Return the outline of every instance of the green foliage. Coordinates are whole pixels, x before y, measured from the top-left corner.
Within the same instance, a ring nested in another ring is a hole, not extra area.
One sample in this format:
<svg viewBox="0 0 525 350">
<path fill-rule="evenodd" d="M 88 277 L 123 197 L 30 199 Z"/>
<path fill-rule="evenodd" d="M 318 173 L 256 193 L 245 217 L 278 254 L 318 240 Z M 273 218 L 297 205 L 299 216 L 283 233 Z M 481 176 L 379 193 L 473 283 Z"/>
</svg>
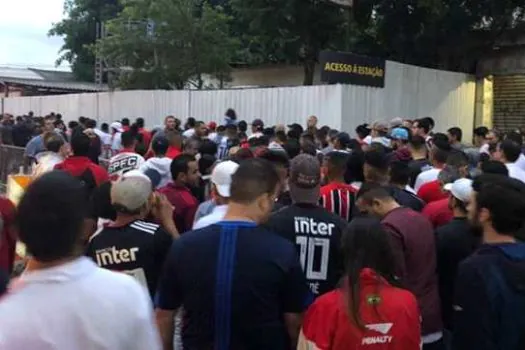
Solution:
<svg viewBox="0 0 525 350">
<path fill-rule="evenodd" d="M 121 88 L 156 88 L 161 89 L 184 88 L 189 82 L 199 88 L 203 88 L 203 75 L 209 75 L 226 79 L 230 71 L 230 64 L 238 47 L 238 41 L 229 35 L 229 22 L 231 18 L 225 14 L 221 7 L 212 7 L 206 3 L 200 3 L 193 0 L 129 0 L 124 3 L 123 12 L 116 18 L 107 22 L 108 36 L 96 44 L 96 48 L 108 61 L 112 67 L 129 67 L 128 73 L 120 74 L 116 85 Z M 149 32 L 146 28 L 148 22 L 154 24 L 154 30 Z"/>
<path fill-rule="evenodd" d="M 118 0 L 65 0 L 64 9 L 65 18 L 61 21 L 53 25 L 49 32 L 49 36 L 60 36 L 64 38 L 64 44 L 56 63 L 58 65 L 65 61 L 69 62 L 77 79 L 84 81 L 94 81 L 94 64 L 95 58 L 93 52 L 88 47 L 96 41 L 96 35 L 97 23 L 102 22 L 115 17 L 121 9 Z"/>
<path fill-rule="evenodd" d="M 341 46 L 341 40 L 345 32 L 345 12 L 337 6 L 327 1 L 311 0 L 230 0 L 239 31 L 235 34 L 240 36 L 244 49 L 238 54 L 238 61 L 248 64 L 254 64 L 282 62 L 295 64 L 302 63 L 305 68 L 305 84 L 311 84 L 313 80 L 313 67 L 321 50 Z"/>
</svg>

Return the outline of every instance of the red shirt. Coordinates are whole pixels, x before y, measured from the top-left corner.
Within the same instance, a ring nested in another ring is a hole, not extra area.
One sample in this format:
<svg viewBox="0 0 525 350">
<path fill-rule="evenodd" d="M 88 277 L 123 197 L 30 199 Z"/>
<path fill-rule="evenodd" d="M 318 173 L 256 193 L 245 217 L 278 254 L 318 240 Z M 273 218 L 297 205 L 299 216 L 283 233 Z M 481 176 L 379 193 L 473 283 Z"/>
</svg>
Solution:
<svg viewBox="0 0 525 350">
<path fill-rule="evenodd" d="M 76 177 L 82 176 L 82 175 L 86 170 L 90 170 L 95 180 L 97 186 L 109 181 L 109 176 L 106 170 L 102 167 L 98 165 L 93 163 L 88 157 L 78 156 L 72 156 L 63 161 L 63 162 L 56 165 L 55 169 L 64 171 Z"/>
<path fill-rule="evenodd" d="M 396 271 L 401 283 L 416 296 L 422 316 L 422 334 L 426 335 L 443 330 L 437 277 L 435 235 L 431 224 L 427 218 L 420 213 L 404 207 L 400 207 L 389 212 L 381 221 L 383 226 L 390 235 L 391 243 L 396 259 Z"/>
<path fill-rule="evenodd" d="M 446 198 L 441 200 L 430 203 L 425 206 L 422 212 L 422 214 L 426 216 L 431 222 L 434 228 L 435 229 L 448 223 L 453 220 L 453 213 L 448 205 L 449 200 Z"/>
<path fill-rule="evenodd" d="M 417 193 L 418 197 L 419 197 L 427 204 L 432 202 L 437 201 L 448 198 L 448 195 L 442 191 L 440 181 L 436 180 L 427 183 L 421 186 Z"/>
<path fill-rule="evenodd" d="M 169 201 L 175 208 L 173 214 L 174 221 L 180 234 L 191 230 L 193 225 L 195 214 L 199 205 L 199 203 L 188 188 L 183 186 L 178 186 L 173 183 L 171 183 L 157 191 L 165 195 Z"/>
<path fill-rule="evenodd" d="M 149 146 L 151 142 L 152 136 L 151 137 L 151 132 L 143 128 L 142 128 L 140 129 L 139 130 L 139 135 L 140 133 L 143 137 L 144 145 L 145 143 L 146 147 L 150 147 Z"/>
<path fill-rule="evenodd" d="M 351 318 L 348 311 L 348 303 L 349 299 L 346 291 L 341 289 L 330 292 L 316 299 L 313 305 L 307 310 L 299 340 L 298 350 L 316 349 L 325 350 L 340 350 L 357 349 L 380 350 L 420 350 L 420 315 L 415 297 L 408 291 L 391 286 L 387 281 L 380 277 L 372 269 L 364 268 L 360 274 L 360 290 L 359 315 L 365 329 L 360 329 Z"/>
<path fill-rule="evenodd" d="M 167 151 L 166 153 L 166 157 L 172 159 L 173 159 L 180 155 L 181 154 L 181 150 L 173 146 L 169 146 Z"/>
<path fill-rule="evenodd" d="M 15 207 L 9 199 L 0 196 L 0 218 L 1 216 L 0 225 L 0 269 L 9 274 L 11 273 L 15 257 L 15 250 L 17 238 L 13 228 L 15 217 Z"/>
<path fill-rule="evenodd" d="M 333 213 L 341 217 L 346 221 L 350 221 L 353 216 L 355 205 L 356 190 L 353 186 L 343 183 L 332 182 L 321 188 L 320 195 L 320 205 L 328 211 Z"/>
</svg>

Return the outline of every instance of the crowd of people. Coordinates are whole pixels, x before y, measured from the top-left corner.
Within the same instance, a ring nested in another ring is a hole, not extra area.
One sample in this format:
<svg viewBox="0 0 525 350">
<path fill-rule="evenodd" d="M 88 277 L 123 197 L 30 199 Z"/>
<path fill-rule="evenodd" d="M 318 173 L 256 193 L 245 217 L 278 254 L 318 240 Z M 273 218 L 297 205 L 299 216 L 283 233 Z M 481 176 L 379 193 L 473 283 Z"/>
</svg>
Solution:
<svg viewBox="0 0 525 350">
<path fill-rule="evenodd" d="M 230 108 L 222 121 L 206 123 L 189 118 L 184 125 L 175 116 L 166 116 L 163 128 L 148 130 L 142 117 L 98 126 L 96 121 L 82 117 L 65 125 L 58 113 L 39 118 L 3 116 L 0 133 L 3 144 L 23 145 L 34 177 L 17 207 L 0 197 L 0 349 L 165 349 L 262 349 L 335 350 L 352 349 L 389 350 L 525 350 L 525 159 L 522 133 L 518 130 L 503 133 L 483 127 L 475 128 L 472 144 L 464 143 L 462 129 L 450 126 L 445 133 L 436 132 L 433 118 L 400 118 L 357 126 L 354 136 L 321 124 L 315 115 L 302 124 L 266 126 L 261 118 L 246 123 Z M 28 253 L 22 275 L 12 274 L 17 241 L 24 244 Z"/>
</svg>

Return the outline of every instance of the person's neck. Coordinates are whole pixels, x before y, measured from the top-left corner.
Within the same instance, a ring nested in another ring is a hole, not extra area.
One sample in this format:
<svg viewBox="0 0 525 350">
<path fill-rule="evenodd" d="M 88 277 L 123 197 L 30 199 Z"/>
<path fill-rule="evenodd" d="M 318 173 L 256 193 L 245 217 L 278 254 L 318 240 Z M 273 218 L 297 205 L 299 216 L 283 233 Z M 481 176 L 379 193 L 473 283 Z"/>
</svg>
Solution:
<svg viewBox="0 0 525 350">
<path fill-rule="evenodd" d="M 173 184 L 177 187 L 187 187 L 185 188 L 189 187 L 186 183 L 178 180 L 174 180 L 176 181 L 173 181 Z"/>
<path fill-rule="evenodd" d="M 387 203 L 385 203 L 384 208 L 384 215 L 382 216 L 386 216 L 389 213 L 396 209 L 400 208 L 400 206 L 396 201 L 392 200 Z"/>
<path fill-rule="evenodd" d="M 218 196 L 215 198 L 215 202 L 217 206 L 229 205 L 228 204 L 229 200 L 228 199 L 223 197 Z"/>
<path fill-rule="evenodd" d="M 422 160 L 427 158 L 425 153 L 412 152 L 412 156 L 413 160 Z"/>
<path fill-rule="evenodd" d="M 446 166 L 445 165 L 444 163 L 433 162 L 432 165 L 434 168 L 438 169 L 442 169 Z"/>
<path fill-rule="evenodd" d="M 329 184 L 334 183 L 345 183 L 344 175 L 341 175 L 331 176 L 329 174 L 328 178 L 328 182 Z"/>
<path fill-rule="evenodd" d="M 117 217 L 113 222 L 111 226 L 113 226 L 120 227 L 125 226 L 135 221 L 139 220 L 144 219 L 144 215 L 117 215 Z"/>
<path fill-rule="evenodd" d="M 57 260 L 50 262 L 42 262 L 34 258 L 30 258 L 25 268 L 24 272 L 30 272 L 44 270 L 49 269 L 63 265 L 71 262 L 77 259 L 83 255 L 80 249 L 76 249 L 75 253 L 68 257 Z"/>
<path fill-rule="evenodd" d="M 483 231 L 483 240 L 485 244 L 493 244 L 512 243 L 516 243 L 516 239 L 514 237 L 507 235 L 503 235 L 499 234 L 495 231 L 493 227 L 485 227 Z"/>
<path fill-rule="evenodd" d="M 455 208 L 452 210 L 454 218 L 458 218 L 463 219 L 467 217 L 467 213 L 463 212 L 461 209 Z"/>
<path fill-rule="evenodd" d="M 259 223 L 259 215 L 256 214 L 257 210 L 253 210 L 248 206 L 237 203 L 231 202 L 230 201 L 227 212 L 224 218 L 225 221 L 245 221 Z"/>
</svg>

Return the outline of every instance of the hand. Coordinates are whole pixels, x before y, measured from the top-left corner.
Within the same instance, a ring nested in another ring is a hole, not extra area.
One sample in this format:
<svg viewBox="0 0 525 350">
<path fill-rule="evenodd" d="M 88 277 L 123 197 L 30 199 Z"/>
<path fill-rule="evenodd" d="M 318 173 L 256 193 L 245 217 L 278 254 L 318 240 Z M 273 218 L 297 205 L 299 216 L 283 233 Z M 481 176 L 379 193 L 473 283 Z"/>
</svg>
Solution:
<svg viewBox="0 0 525 350">
<path fill-rule="evenodd" d="M 155 195 L 152 209 L 152 213 L 155 218 L 160 222 L 164 224 L 165 223 L 173 220 L 173 215 L 174 207 L 168 200 L 165 195 L 155 193 Z"/>
</svg>

